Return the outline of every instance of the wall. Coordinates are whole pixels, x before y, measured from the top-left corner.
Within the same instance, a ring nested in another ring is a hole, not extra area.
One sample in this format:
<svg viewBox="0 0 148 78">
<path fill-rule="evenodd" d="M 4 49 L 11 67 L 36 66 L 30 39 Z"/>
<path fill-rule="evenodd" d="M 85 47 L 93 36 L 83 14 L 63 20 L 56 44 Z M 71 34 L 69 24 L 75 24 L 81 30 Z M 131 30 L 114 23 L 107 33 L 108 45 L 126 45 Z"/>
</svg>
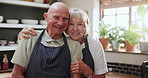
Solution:
<svg viewBox="0 0 148 78">
<path fill-rule="evenodd" d="M 89 13 L 88 14 L 88 15 L 90 19 L 91 24 L 90 29 L 91 36 L 95 37 L 94 38 L 98 37 L 98 36 L 96 32 L 98 30 L 99 26 L 99 21 L 98 23 L 99 19 L 99 1 L 101 0 L 56 0 L 64 3 L 70 8 L 75 7 L 75 8 L 79 8 L 84 10 Z"/>
<path fill-rule="evenodd" d="M 144 61 L 148 60 L 148 54 L 136 54 L 122 53 L 109 52 L 105 52 L 106 58 L 108 62 L 113 62 L 120 63 L 129 64 L 138 65 L 142 65 L 143 61 Z"/>
<path fill-rule="evenodd" d="M 107 61 L 107 64 L 109 71 L 122 73 L 127 74 L 133 75 L 140 76 L 143 74 L 141 71 L 145 71 L 145 68 L 143 68 L 142 64 L 144 61 L 148 61 L 148 54 L 145 53 L 145 55 L 143 51 L 143 53 L 136 53 L 138 54 L 131 53 L 125 52 L 127 53 L 123 52 L 125 53 L 113 52 L 105 52 L 106 57 Z"/>
</svg>

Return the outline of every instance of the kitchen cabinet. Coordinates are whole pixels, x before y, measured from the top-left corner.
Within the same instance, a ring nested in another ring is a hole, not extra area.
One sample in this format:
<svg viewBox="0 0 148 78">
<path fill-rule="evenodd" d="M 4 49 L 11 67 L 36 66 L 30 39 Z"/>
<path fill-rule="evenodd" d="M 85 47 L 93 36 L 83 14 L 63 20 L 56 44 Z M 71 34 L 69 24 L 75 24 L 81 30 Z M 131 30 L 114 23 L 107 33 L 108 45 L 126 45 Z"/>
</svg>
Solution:
<svg viewBox="0 0 148 78">
<path fill-rule="evenodd" d="M 21 28 L 28 27 L 33 27 L 37 30 L 41 30 L 45 28 L 45 25 L 40 25 L 38 22 L 38 25 L 24 24 L 21 23 L 21 19 L 34 19 L 39 21 L 40 20 L 44 20 L 43 16 L 44 12 L 46 12 L 50 6 L 49 4 L 35 3 L 35 2 L 19 1 L 1 0 L 0 3 L 0 15 L 4 17 L 3 21 L 4 22 L 0 23 L 0 40 L 15 41 L 17 41 L 17 37 L 18 33 L 23 29 Z M 16 46 L 0 46 L 0 64 L 1 64 L 4 53 L 5 54 L 9 55 L 8 56 L 9 63 L 11 59 L 16 48 Z M 6 23 L 7 18 L 8 19 L 15 19 L 19 20 L 19 23 L 17 24 L 10 24 Z M 10 68 L 14 67 L 13 66 L 10 62 Z"/>
<path fill-rule="evenodd" d="M 45 13 L 50 6 L 48 5 L 50 4 L 45 4 L 32 2 L 22 1 L 18 1 L 2 0 L 4 1 L 0 1 L 0 15 L 4 17 L 3 21 L 4 22 L 0 23 L 0 40 L 5 39 L 9 41 L 16 41 L 17 34 L 19 33 L 22 28 L 27 27 L 33 27 L 38 30 L 40 30 L 46 27 L 44 26 L 46 25 L 40 25 L 38 22 L 38 25 L 23 24 L 21 23 L 21 19 L 34 19 L 39 21 L 40 20 L 44 20 L 43 15 L 44 11 Z M 7 18 L 8 19 L 15 19 L 19 20 L 19 24 L 10 24 L 6 23 Z"/>
<path fill-rule="evenodd" d="M 21 19 L 31 19 L 40 20 L 44 19 L 43 17 L 43 13 L 46 12 L 49 7 L 49 5 L 48 4 L 44 4 L 32 2 L 22 1 L 17 1 L 3 0 L 5 1 L 0 1 L 0 16 L 1 14 L 4 18 L 3 22 L 0 24 L 0 28 L 22 28 L 26 26 L 34 27 L 38 29 L 42 29 L 46 27 L 43 25 L 29 25 L 17 24 L 19 25 L 11 24 L 7 24 L 6 21 L 8 19 L 18 19 L 20 24 L 21 22 L 20 23 Z"/>
</svg>

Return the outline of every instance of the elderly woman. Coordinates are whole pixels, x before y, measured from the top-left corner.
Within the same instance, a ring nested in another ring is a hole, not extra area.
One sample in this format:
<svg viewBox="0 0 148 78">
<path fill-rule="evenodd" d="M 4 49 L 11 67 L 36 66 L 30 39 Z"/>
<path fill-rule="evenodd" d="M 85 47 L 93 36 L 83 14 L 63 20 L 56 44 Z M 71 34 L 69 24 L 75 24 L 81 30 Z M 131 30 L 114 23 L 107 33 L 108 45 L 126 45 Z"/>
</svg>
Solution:
<svg viewBox="0 0 148 78">
<path fill-rule="evenodd" d="M 81 45 L 83 49 L 83 56 L 82 60 L 78 57 L 79 62 L 72 62 L 70 68 L 71 66 L 71 72 L 74 73 L 78 73 L 82 74 L 82 78 L 105 78 L 105 74 L 108 70 L 107 71 L 107 66 L 105 57 L 103 48 L 100 42 L 95 40 L 90 37 L 89 32 L 89 26 L 90 24 L 88 16 L 85 11 L 82 10 L 77 8 L 71 8 L 70 11 L 70 23 L 68 28 L 66 32 L 69 36 L 71 38 L 74 40 L 78 41 Z M 31 29 L 27 28 L 24 28 L 19 34 L 19 35 L 18 39 L 21 35 L 22 36 L 26 38 L 29 38 L 29 36 L 25 35 L 27 33 L 32 35 L 36 35 L 36 31 L 32 28 Z"/>
</svg>

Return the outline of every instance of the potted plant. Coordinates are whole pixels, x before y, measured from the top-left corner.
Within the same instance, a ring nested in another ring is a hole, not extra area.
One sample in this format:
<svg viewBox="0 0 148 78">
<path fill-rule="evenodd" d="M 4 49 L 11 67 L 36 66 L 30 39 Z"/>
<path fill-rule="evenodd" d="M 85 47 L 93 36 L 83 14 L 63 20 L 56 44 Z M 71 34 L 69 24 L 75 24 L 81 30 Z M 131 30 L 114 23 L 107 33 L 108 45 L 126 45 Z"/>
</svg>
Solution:
<svg viewBox="0 0 148 78">
<path fill-rule="evenodd" d="M 116 27 L 111 28 L 109 32 L 109 37 L 112 48 L 112 50 L 116 52 L 120 50 L 120 44 L 123 43 L 124 37 L 123 39 L 123 34 L 125 30 L 126 29 L 120 26 L 116 26 Z"/>
<path fill-rule="evenodd" d="M 141 18 L 139 19 L 138 19 L 137 23 L 138 21 L 142 22 L 142 27 L 141 25 L 142 29 L 142 33 L 143 39 L 140 43 L 140 49 L 142 52 L 147 51 L 148 51 L 148 48 L 145 46 L 148 46 L 148 41 L 146 41 L 146 37 L 144 36 L 148 35 L 148 25 L 146 25 L 144 20 L 145 18 L 145 16 L 148 11 L 148 6 L 146 7 L 145 7 L 141 5 L 142 6 L 138 6 L 137 11 L 137 15 Z"/>
<path fill-rule="evenodd" d="M 110 29 L 109 29 L 111 25 L 112 24 L 106 24 L 102 21 L 100 21 L 101 26 L 98 33 L 99 35 L 99 39 L 101 43 L 103 46 L 104 50 L 107 50 L 109 48 L 109 44 L 108 33 Z"/>
<path fill-rule="evenodd" d="M 136 20 L 138 21 L 135 22 L 141 21 L 142 23 L 142 27 L 141 25 L 142 29 L 143 33 L 144 33 L 148 34 L 148 27 L 145 23 L 145 19 L 144 21 L 145 17 L 145 16 L 148 11 L 148 6 L 146 7 L 145 7 L 141 5 L 139 7 L 138 5 L 137 11 L 137 15 L 141 18 Z"/>
<path fill-rule="evenodd" d="M 127 53 L 129 51 L 137 51 L 137 45 L 140 41 L 142 37 L 141 34 L 138 33 L 138 32 L 140 28 L 137 24 L 131 24 L 129 29 L 124 31 L 124 37 L 126 49 Z"/>
</svg>

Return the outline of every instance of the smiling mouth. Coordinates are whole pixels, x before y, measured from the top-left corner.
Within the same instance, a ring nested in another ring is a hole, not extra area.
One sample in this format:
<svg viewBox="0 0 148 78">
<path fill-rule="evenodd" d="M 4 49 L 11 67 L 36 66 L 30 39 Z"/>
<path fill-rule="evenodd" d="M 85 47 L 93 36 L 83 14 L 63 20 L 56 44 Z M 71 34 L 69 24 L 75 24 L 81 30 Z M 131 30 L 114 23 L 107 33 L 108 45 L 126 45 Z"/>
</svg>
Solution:
<svg viewBox="0 0 148 78">
<path fill-rule="evenodd" d="M 55 26 L 55 28 L 61 29 L 65 28 L 62 26 Z"/>
<path fill-rule="evenodd" d="M 72 35 L 76 36 L 80 33 L 72 33 Z"/>
</svg>

